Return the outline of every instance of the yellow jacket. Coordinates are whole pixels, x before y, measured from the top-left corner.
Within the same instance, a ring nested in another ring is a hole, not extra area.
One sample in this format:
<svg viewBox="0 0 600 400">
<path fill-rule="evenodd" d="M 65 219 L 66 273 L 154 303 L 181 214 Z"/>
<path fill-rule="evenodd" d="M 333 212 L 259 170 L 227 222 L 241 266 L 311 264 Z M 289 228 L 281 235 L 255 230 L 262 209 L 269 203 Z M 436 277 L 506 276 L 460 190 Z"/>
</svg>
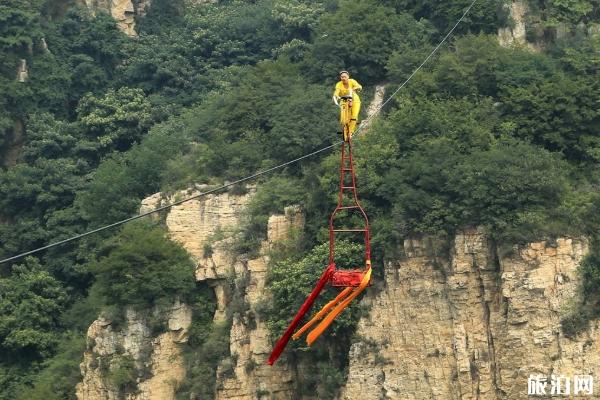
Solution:
<svg viewBox="0 0 600 400">
<path fill-rule="evenodd" d="M 353 102 L 360 102 L 360 99 L 356 91 L 357 90 L 362 89 L 362 87 L 357 81 L 353 79 L 348 79 L 348 88 L 345 87 L 342 81 L 337 82 L 333 96 L 334 101 L 338 99 L 343 96 L 353 95 Z"/>
</svg>

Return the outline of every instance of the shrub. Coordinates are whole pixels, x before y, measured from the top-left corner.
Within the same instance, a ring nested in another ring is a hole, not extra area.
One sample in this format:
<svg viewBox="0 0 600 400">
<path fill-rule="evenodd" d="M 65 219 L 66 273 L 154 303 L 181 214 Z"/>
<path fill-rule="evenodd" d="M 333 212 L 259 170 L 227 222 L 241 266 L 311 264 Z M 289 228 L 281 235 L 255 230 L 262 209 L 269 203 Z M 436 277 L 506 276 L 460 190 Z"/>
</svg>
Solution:
<svg viewBox="0 0 600 400">
<path fill-rule="evenodd" d="M 589 317 L 583 313 L 576 313 L 564 317 L 560 320 L 562 331 L 565 337 L 573 339 L 581 332 L 586 329 L 589 325 Z"/>
<path fill-rule="evenodd" d="M 137 370 L 135 366 L 135 362 L 131 356 L 126 355 L 113 358 L 109 370 L 107 378 L 112 385 L 121 393 L 132 391 L 136 386 L 137 374 Z"/>
<path fill-rule="evenodd" d="M 231 327 L 229 323 L 217 323 L 213 324 L 208 322 L 205 336 L 201 344 L 196 341 L 190 340 L 188 344 L 184 349 L 184 356 L 187 374 L 186 379 L 177 392 L 177 399 L 206 399 L 214 397 L 217 378 L 216 373 L 217 367 L 222 360 L 226 358 L 229 352 L 229 333 Z M 233 366 L 230 359 L 228 365 L 224 365 L 224 372 L 233 372 Z"/>
<path fill-rule="evenodd" d="M 579 267 L 579 272 L 582 282 L 582 292 L 583 302 L 572 319 L 571 323 L 579 322 L 577 320 L 583 318 L 588 319 L 600 317 L 600 247 L 599 238 L 595 237 L 592 241 L 590 253 L 585 257 Z"/>
<path fill-rule="evenodd" d="M 22 387 L 16 399 L 20 400 L 76 400 L 74 386 L 81 381 L 81 373 L 79 365 L 81 361 L 82 354 L 85 349 L 85 340 L 83 336 L 80 332 L 69 332 L 62 337 L 57 349 L 57 354 L 53 357 L 44 362 L 42 371 L 36 377 L 32 384 L 32 387 Z"/>
<path fill-rule="evenodd" d="M 177 297 L 185 301 L 190 298 L 195 288 L 194 267 L 188 255 L 182 247 L 166 238 L 164 230 L 145 222 L 127 224 L 120 233 L 105 242 L 100 252 L 98 260 L 91 266 L 96 278 L 94 289 L 103 299 L 106 305 L 126 306 L 131 305 L 141 308 L 149 308 L 162 299 L 171 300 Z"/>
</svg>

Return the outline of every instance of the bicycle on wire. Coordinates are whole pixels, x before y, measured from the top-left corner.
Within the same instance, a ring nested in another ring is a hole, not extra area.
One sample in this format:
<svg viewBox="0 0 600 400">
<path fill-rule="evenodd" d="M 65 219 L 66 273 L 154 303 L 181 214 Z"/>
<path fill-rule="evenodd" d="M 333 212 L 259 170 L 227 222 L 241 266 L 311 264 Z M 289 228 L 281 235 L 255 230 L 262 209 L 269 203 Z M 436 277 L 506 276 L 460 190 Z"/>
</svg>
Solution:
<svg viewBox="0 0 600 400">
<path fill-rule="evenodd" d="M 348 143 L 352 134 L 351 126 L 352 122 L 352 108 L 353 98 L 351 94 L 347 96 L 340 96 L 340 118 L 341 132 L 343 136 L 343 140 Z"/>
</svg>

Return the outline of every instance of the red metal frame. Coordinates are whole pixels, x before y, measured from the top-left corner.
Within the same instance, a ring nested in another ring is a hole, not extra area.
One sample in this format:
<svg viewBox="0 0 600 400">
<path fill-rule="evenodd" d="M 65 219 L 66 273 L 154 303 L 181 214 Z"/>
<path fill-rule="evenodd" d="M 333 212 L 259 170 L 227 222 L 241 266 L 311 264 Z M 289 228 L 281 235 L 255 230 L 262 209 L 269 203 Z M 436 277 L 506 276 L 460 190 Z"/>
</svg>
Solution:
<svg viewBox="0 0 600 400">
<path fill-rule="evenodd" d="M 354 288 L 351 290 L 345 289 L 296 333 L 301 334 L 320 318 L 322 313 L 327 313 L 325 317 L 307 337 L 307 341 L 309 345 L 329 326 L 340 312 L 370 284 L 371 270 L 371 256 L 369 222 L 367 216 L 358 199 L 352 154 L 352 145 L 347 126 L 344 126 L 345 140 L 342 144 L 341 153 L 340 179 L 338 203 L 329 220 L 329 265 L 323 272 L 316 285 L 296 314 L 294 318 L 284 333 L 275 345 L 267 363 L 271 365 L 277 360 L 304 316 L 309 311 L 317 297 L 327 283 L 335 287 Z M 362 232 L 364 236 L 365 250 L 365 266 L 361 269 L 337 269 L 335 263 L 335 237 L 337 232 Z M 364 221 L 364 225 L 360 227 L 342 228 L 334 228 L 334 221 L 340 211 L 358 210 Z M 344 204 L 344 200 L 348 198 L 347 191 L 351 191 L 351 205 Z M 346 183 L 348 173 L 351 178 L 351 183 Z"/>
<path fill-rule="evenodd" d="M 364 236 L 365 250 L 365 267 L 362 269 L 348 270 L 341 270 L 335 269 L 332 276 L 330 284 L 336 287 L 358 286 L 364 273 L 370 266 L 370 235 L 368 218 L 358 199 L 352 153 L 352 145 L 351 140 L 349 137 L 347 141 L 342 142 L 341 149 L 340 183 L 339 186 L 338 203 L 329 220 L 329 264 L 335 266 L 335 232 L 363 232 Z M 360 228 L 335 229 L 334 225 L 334 221 L 337 214 L 343 210 L 354 210 L 359 210 L 364 220 L 364 226 Z M 346 191 L 352 191 L 352 205 L 345 205 L 344 202 Z M 351 177 L 351 187 L 346 182 L 348 173 Z M 346 145 L 348 148 L 346 152 Z"/>
</svg>

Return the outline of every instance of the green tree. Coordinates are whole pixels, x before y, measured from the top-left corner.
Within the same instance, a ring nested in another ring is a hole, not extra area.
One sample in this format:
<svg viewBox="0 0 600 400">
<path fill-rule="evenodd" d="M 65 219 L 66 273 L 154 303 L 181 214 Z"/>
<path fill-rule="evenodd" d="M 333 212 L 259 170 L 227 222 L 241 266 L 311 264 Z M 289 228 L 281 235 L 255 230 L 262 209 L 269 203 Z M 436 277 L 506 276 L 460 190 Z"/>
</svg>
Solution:
<svg viewBox="0 0 600 400">
<path fill-rule="evenodd" d="M 515 135 L 543 146 L 552 151 L 562 152 L 570 161 L 587 163 L 600 161 L 600 140 L 596 128 L 600 122 L 600 110 L 597 106 L 600 102 L 600 87 L 597 79 L 557 74 L 553 79 L 538 85 L 532 85 L 507 89 L 506 94 L 503 98 L 503 110 L 507 120 L 515 125 Z"/>
<path fill-rule="evenodd" d="M 106 305 L 119 307 L 132 306 L 140 308 L 146 308 L 158 303 L 162 300 L 171 300 L 177 297 L 187 300 L 195 289 L 194 267 L 188 255 L 182 247 L 168 240 L 163 229 L 153 227 L 149 224 L 142 222 L 127 224 L 118 235 L 106 241 L 99 254 L 98 261 L 91 266 L 96 279 L 92 290 L 97 292 L 102 298 Z"/>
<path fill-rule="evenodd" d="M 20 91 L 21 95 L 26 95 L 26 98 L 18 99 L 24 104 L 31 99 L 35 99 L 35 103 L 28 107 L 30 113 L 34 111 L 34 107 L 38 109 L 45 110 L 52 112 L 57 116 L 67 117 L 68 111 L 69 91 L 64 89 L 70 87 L 72 78 L 68 70 L 68 66 L 51 53 L 41 53 L 32 58 L 29 68 L 30 77 L 28 81 L 22 84 L 30 91 Z"/>
<path fill-rule="evenodd" d="M 85 340 L 83 332 L 70 332 L 62 338 L 56 350 L 56 355 L 43 363 L 41 372 L 35 378 L 31 387 L 26 386 L 19 388 L 18 394 L 15 398 L 18 400 L 76 400 L 75 387 L 81 380 L 80 364 L 82 359 L 82 355 L 85 349 Z"/>
<path fill-rule="evenodd" d="M 330 104 L 328 90 L 319 85 L 307 84 L 300 73 L 299 67 L 285 58 L 274 61 L 265 61 L 260 63 L 251 71 L 243 71 L 225 93 L 212 95 L 199 107 L 195 118 L 190 122 L 196 129 L 197 140 L 207 146 L 203 148 L 204 169 L 203 173 L 231 178 L 239 178 L 254 172 L 259 169 L 303 155 L 332 140 L 336 130 L 337 110 Z"/>
<path fill-rule="evenodd" d="M 442 35 L 449 31 L 471 3 L 471 0 L 462 0 L 450 2 L 441 2 L 433 0 L 384 0 L 384 3 L 395 7 L 398 11 L 409 12 L 418 20 L 424 18 L 430 20 L 439 30 Z M 508 14 L 507 9 L 503 7 L 506 3 L 505 1 L 484 0 L 476 2 L 462 24 L 457 29 L 458 33 L 473 32 L 496 33 L 498 28 L 505 25 L 507 22 Z"/>
<path fill-rule="evenodd" d="M 178 179 L 183 180 L 183 185 L 188 184 L 190 178 L 183 172 L 196 164 L 198 160 L 185 158 L 184 155 L 190 153 L 195 156 L 189 143 L 195 128 L 190 123 L 191 115 L 165 122 L 154 126 L 139 145 L 134 145 L 128 152 L 107 157 L 92 174 L 91 180 L 85 190 L 80 191 L 77 196 L 76 205 L 91 224 L 97 226 L 116 221 L 130 216 L 138 209 L 140 200 L 150 194 L 158 192 L 166 185 L 172 188 L 180 189 Z M 170 161 L 178 166 L 176 173 L 169 169 Z M 183 161 L 184 167 L 179 167 L 179 160 Z M 183 174 L 182 178 L 173 175 Z M 193 175 L 193 182 L 197 175 Z"/>
<path fill-rule="evenodd" d="M 520 143 L 501 143 L 487 150 L 476 151 L 467 156 L 459 154 L 445 138 L 431 140 L 427 145 L 406 159 L 400 167 L 400 176 L 403 183 L 398 186 L 393 215 L 397 223 L 405 226 L 408 232 L 452 232 L 463 225 L 486 225 L 498 238 L 517 240 L 529 240 L 540 234 L 554 234 L 558 221 L 562 221 L 562 228 L 566 227 L 564 215 L 562 219 L 552 211 L 560 207 L 567 186 L 566 165 L 557 157 L 538 147 Z"/>
<path fill-rule="evenodd" d="M 115 67 L 126 57 L 122 47 L 128 39 L 118 28 L 114 19 L 107 13 L 100 12 L 93 15 L 87 8 L 73 7 L 67 11 L 64 18 L 58 21 L 49 32 L 49 41 L 52 45 L 52 52 L 64 58 L 76 57 L 82 54 L 91 57 L 111 78 L 115 72 Z M 78 65 L 69 60 L 74 68 Z M 101 87 L 105 82 L 99 81 L 98 83 Z"/>
<path fill-rule="evenodd" d="M 143 18 L 139 18 L 136 22 L 136 29 L 140 36 L 145 36 L 165 33 L 165 31 L 175 29 L 185 24 L 184 16 L 186 12 L 185 5 L 183 0 L 157 0 L 146 10 L 146 14 Z"/>
<path fill-rule="evenodd" d="M 59 325 L 59 317 L 65 306 L 67 299 L 67 294 L 61 284 L 47 272 L 43 270 L 36 258 L 27 258 L 23 264 L 13 266 L 12 275 L 7 278 L 0 278 L 0 292 L 4 294 L 0 299 L 0 346 L 4 354 L 11 355 L 11 359 L 17 360 L 22 358 L 31 360 L 49 356 L 54 351 L 58 336 L 56 331 Z"/>
<path fill-rule="evenodd" d="M 94 144 L 100 152 L 106 152 L 112 150 L 126 151 L 133 143 L 138 142 L 151 124 L 151 117 L 150 106 L 142 90 L 123 87 L 116 90 L 110 90 L 101 98 L 91 95 L 87 95 L 82 98 L 77 109 L 79 123 L 87 136 Z"/>
<path fill-rule="evenodd" d="M 46 33 L 50 51 L 57 59 L 61 60 L 63 69 L 69 73 L 71 79 L 70 84 L 63 87 L 62 92 L 68 95 L 70 117 L 74 115 L 74 110 L 80 98 L 85 94 L 89 92 L 99 95 L 104 92 L 111 82 L 119 76 L 117 68 L 127 57 L 124 47 L 128 42 L 125 35 L 119 30 L 113 18 L 107 13 L 99 12 L 94 17 L 88 9 L 76 7 L 70 7 L 63 18 L 58 19 L 49 25 Z"/>
<path fill-rule="evenodd" d="M 0 50 L 15 50 L 22 51 L 29 46 L 33 46 L 34 42 L 42 36 L 40 22 L 40 13 L 43 0 L 35 0 L 23 2 L 16 0 L 4 0 L 0 7 Z"/>
<path fill-rule="evenodd" d="M 398 15 L 393 8 L 383 6 L 372 0 L 348 1 L 342 0 L 336 12 L 323 14 L 315 31 L 313 54 L 314 59 L 307 61 L 316 65 L 309 70 L 319 78 L 331 76 L 341 69 L 348 69 L 361 82 L 370 83 L 381 79 L 385 74 L 384 68 L 391 54 L 396 50 L 400 50 L 398 44 L 409 42 L 402 39 L 403 35 L 415 29 L 416 23 L 413 18 L 406 14 Z"/>
<path fill-rule="evenodd" d="M 119 73 L 118 80 L 120 84 L 141 89 L 146 93 L 156 93 L 178 104 L 189 105 L 193 103 L 207 84 L 207 78 L 202 74 L 206 69 L 201 67 L 202 60 L 193 54 L 193 44 L 188 30 L 180 26 L 158 35 L 143 35 L 134 42 L 129 42 L 125 48 L 128 54 L 128 62 L 118 67 Z"/>
<path fill-rule="evenodd" d="M 583 21 L 587 22 L 591 19 L 600 15 L 600 3 L 596 0 L 550 0 L 548 3 L 544 4 L 551 20 L 558 21 L 564 21 L 576 24 Z"/>
<path fill-rule="evenodd" d="M 308 366 L 309 374 L 298 379 L 299 393 L 318 393 L 319 398 L 333 398 L 339 386 L 343 384 L 348 360 L 341 354 L 348 354 L 352 336 L 355 331 L 361 312 L 359 300 L 355 299 L 352 304 L 339 315 L 328 329 L 311 347 L 307 353 L 304 339 L 290 342 L 280 362 L 285 362 L 285 358 Z M 329 244 L 325 243 L 315 247 L 301 258 L 296 256 L 274 262 L 270 269 L 268 277 L 268 287 L 273 299 L 262 304 L 261 310 L 256 310 L 258 317 L 266 320 L 273 339 L 278 338 L 283 332 L 317 282 L 323 271 L 328 266 Z M 336 243 L 335 263 L 339 269 L 355 269 L 364 267 L 364 246 L 338 239 Z M 306 317 L 306 321 L 339 293 L 341 289 L 327 287 L 321 294 Z"/>
</svg>

